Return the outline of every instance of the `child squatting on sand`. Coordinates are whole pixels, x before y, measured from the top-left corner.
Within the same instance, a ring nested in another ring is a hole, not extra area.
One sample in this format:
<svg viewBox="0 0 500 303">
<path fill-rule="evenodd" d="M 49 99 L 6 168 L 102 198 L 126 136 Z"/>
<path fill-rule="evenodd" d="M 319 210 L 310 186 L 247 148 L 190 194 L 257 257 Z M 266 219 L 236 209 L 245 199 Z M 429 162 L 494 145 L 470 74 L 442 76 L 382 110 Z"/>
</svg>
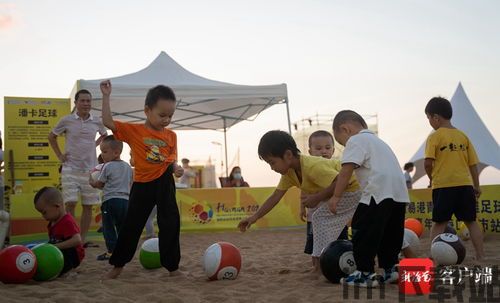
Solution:
<svg viewBox="0 0 500 303">
<path fill-rule="evenodd" d="M 64 257 L 64 265 L 62 270 L 60 276 L 79 266 L 85 255 L 85 251 L 83 247 L 79 228 L 71 214 L 65 212 L 62 194 L 55 187 L 42 187 L 36 194 L 34 198 L 34 204 L 37 211 L 40 212 L 45 220 L 49 221 L 48 228 L 49 242 L 60 249 Z"/>
<path fill-rule="evenodd" d="M 337 214 L 331 213 L 327 205 L 328 193 L 327 189 L 331 187 L 330 197 L 338 174 L 337 162 L 320 157 L 301 155 L 293 138 L 287 132 L 275 130 L 267 132 L 261 139 L 258 148 L 259 157 L 268 163 L 272 170 L 282 175 L 279 184 L 273 193 L 258 210 L 255 214 L 240 221 L 237 227 L 244 233 L 250 226 L 274 208 L 290 187 L 295 186 L 299 188 L 308 195 L 304 202 L 307 207 L 318 207 L 312 217 L 314 243 L 312 257 L 319 259 L 322 249 L 337 239 L 347 223 L 352 217 L 361 196 L 359 185 L 353 176 L 348 180 L 345 193 L 341 200 Z M 319 262 L 316 261 L 315 271 L 319 273 Z"/>
</svg>

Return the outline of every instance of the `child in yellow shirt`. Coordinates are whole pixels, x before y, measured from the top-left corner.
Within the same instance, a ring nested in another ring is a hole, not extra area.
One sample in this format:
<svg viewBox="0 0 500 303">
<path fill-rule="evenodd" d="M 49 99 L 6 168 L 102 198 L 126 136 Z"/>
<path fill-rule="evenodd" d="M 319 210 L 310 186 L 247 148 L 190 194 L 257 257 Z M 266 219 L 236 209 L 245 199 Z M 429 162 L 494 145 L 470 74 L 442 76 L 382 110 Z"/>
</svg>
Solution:
<svg viewBox="0 0 500 303">
<path fill-rule="evenodd" d="M 333 214 L 328 207 L 327 199 L 332 195 L 338 171 L 336 162 L 320 157 L 301 155 L 293 138 L 286 132 L 277 130 L 268 132 L 261 138 L 258 149 L 259 157 L 268 163 L 272 170 L 282 175 L 279 184 L 273 193 L 258 210 L 255 214 L 240 221 L 238 227 L 243 232 L 277 205 L 288 189 L 293 186 L 298 187 L 309 196 L 302 202 L 308 207 L 318 207 L 313 216 L 313 236 L 314 240 L 312 257 L 316 259 L 315 270 L 319 273 L 319 257 L 323 248 L 337 239 L 348 221 L 352 218 L 361 196 L 359 185 L 354 177 L 351 178 L 339 205 L 337 214 Z"/>
<path fill-rule="evenodd" d="M 430 179 L 432 188 L 433 210 L 432 215 L 433 225 L 431 231 L 431 239 L 444 232 L 445 228 L 454 213 L 458 221 L 463 221 L 469 230 L 472 242 L 476 251 L 476 256 L 479 261 L 484 257 L 483 241 L 481 229 L 476 221 L 476 202 L 481 193 L 479 183 L 477 165 L 479 161 L 473 145 L 465 134 L 451 125 L 452 107 L 449 101 L 440 97 L 435 97 L 428 102 L 425 111 L 430 124 L 435 131 L 427 138 L 425 153 L 425 170 Z"/>
</svg>

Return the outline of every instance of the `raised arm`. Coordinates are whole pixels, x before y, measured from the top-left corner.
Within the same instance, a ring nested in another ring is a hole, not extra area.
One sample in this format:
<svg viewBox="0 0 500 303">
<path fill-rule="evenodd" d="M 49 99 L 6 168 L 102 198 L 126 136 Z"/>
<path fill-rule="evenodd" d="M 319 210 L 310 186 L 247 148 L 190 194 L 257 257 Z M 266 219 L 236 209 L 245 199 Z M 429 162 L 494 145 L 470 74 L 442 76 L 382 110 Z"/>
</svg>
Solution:
<svg viewBox="0 0 500 303">
<path fill-rule="evenodd" d="M 243 232 L 250 228 L 250 226 L 256 222 L 256 221 L 264 216 L 274 208 L 279 202 L 286 192 L 285 190 L 280 190 L 276 189 L 273 193 L 258 210 L 255 214 L 240 221 L 237 227 Z"/>
<path fill-rule="evenodd" d="M 105 80 L 100 83 L 100 87 L 102 94 L 102 119 L 103 123 L 106 127 L 112 131 L 115 131 L 116 129 L 112 116 L 110 106 L 110 96 L 112 89 L 111 83 L 110 80 Z"/>
</svg>

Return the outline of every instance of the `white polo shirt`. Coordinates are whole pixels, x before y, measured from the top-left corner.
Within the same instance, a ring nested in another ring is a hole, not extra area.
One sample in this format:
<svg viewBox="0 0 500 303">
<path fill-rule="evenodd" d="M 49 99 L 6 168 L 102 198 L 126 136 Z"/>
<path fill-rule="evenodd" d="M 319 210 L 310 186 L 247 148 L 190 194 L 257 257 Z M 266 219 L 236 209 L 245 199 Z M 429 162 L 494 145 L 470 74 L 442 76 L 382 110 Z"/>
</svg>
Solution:
<svg viewBox="0 0 500 303">
<path fill-rule="evenodd" d="M 65 151 L 67 154 L 67 161 L 63 164 L 63 168 L 70 168 L 76 170 L 88 172 L 91 169 L 97 164 L 96 149 L 95 141 L 97 132 L 102 135 L 107 134 L 106 128 L 104 126 L 101 119 L 96 119 L 91 115 L 85 120 L 78 116 L 75 111 L 75 113 L 63 117 L 54 128 L 51 132 L 58 136 L 64 133 L 65 135 Z"/>
<path fill-rule="evenodd" d="M 341 163 L 355 163 L 358 167 L 355 173 L 362 190 L 362 196 L 360 202 L 369 205 L 372 197 L 378 205 L 382 200 L 390 198 L 397 202 L 406 203 L 410 202 L 404 177 L 400 170 L 400 166 L 396 157 L 390 147 L 370 130 L 363 130 L 348 139 L 342 157 Z"/>
</svg>

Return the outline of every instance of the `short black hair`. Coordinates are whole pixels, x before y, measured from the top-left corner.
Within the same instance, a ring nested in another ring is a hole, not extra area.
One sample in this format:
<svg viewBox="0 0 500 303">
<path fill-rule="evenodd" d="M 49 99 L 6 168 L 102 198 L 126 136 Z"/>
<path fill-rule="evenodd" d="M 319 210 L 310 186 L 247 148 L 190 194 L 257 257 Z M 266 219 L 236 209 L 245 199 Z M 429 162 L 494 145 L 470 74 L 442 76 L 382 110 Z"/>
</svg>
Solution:
<svg viewBox="0 0 500 303">
<path fill-rule="evenodd" d="M 109 144 L 110 148 L 115 151 L 119 150 L 121 152 L 123 149 L 123 145 L 122 141 L 117 140 L 113 135 L 108 135 L 102 140 L 102 144 L 103 143 Z"/>
<path fill-rule="evenodd" d="M 145 101 L 145 105 L 149 107 L 149 108 L 153 108 L 157 103 L 160 99 L 176 102 L 176 97 L 173 91 L 170 87 L 163 85 L 157 85 L 149 90 L 146 97 Z"/>
<path fill-rule="evenodd" d="M 339 112 L 338 112 L 334 118 L 332 127 L 334 130 L 338 129 L 341 125 L 347 122 L 352 122 L 359 123 L 363 128 L 367 129 L 368 127 L 363 117 L 354 111 L 350 110 L 343 110 Z"/>
<path fill-rule="evenodd" d="M 56 204 L 62 203 L 63 200 L 62 195 L 58 189 L 54 187 L 42 187 L 35 195 L 34 200 L 34 204 L 36 205 L 38 201 L 43 197 L 41 196 L 47 196 L 45 200 L 51 203 Z"/>
<path fill-rule="evenodd" d="M 406 170 L 410 168 L 415 166 L 413 162 L 409 162 L 404 165 L 404 170 Z"/>
<path fill-rule="evenodd" d="M 434 114 L 438 115 L 447 120 L 451 120 L 453 112 L 451 104 L 448 100 L 442 97 L 432 97 L 434 98 L 430 99 L 425 108 L 425 113 L 428 114 L 432 115 Z"/>
<path fill-rule="evenodd" d="M 311 147 L 311 140 L 312 138 L 323 137 L 329 137 L 332 141 L 332 143 L 336 143 L 335 142 L 333 135 L 329 132 L 324 130 L 319 130 L 314 132 L 309 136 L 308 143 L 309 147 Z"/>
<path fill-rule="evenodd" d="M 81 93 L 82 94 L 89 94 L 91 97 L 92 99 L 92 96 L 90 92 L 91 91 L 89 91 L 86 89 L 82 89 L 78 91 L 77 92 L 75 95 L 75 102 L 77 101 Z"/>
<path fill-rule="evenodd" d="M 190 159 L 184 158 L 180 161 L 183 163 L 188 163 L 191 161 L 189 160 Z"/>
<path fill-rule="evenodd" d="M 289 133 L 279 130 L 272 130 L 263 135 L 259 143 L 258 150 L 259 158 L 262 159 L 269 156 L 282 158 L 287 150 L 291 151 L 293 155 L 297 157 L 300 153 L 300 150 L 298 149 L 295 141 Z"/>
</svg>

